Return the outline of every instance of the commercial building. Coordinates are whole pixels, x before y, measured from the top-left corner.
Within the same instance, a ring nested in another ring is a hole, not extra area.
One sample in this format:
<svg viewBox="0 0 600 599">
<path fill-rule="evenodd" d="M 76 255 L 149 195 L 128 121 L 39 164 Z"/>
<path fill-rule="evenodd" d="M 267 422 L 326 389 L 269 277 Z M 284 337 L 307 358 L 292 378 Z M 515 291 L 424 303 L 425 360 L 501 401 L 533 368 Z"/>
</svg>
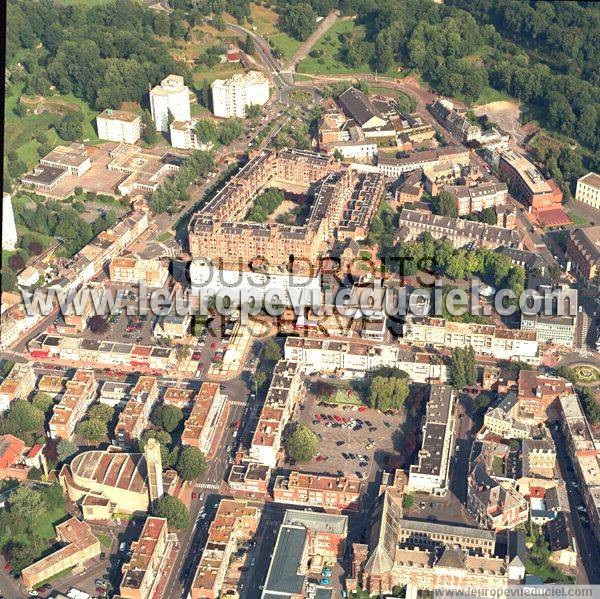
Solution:
<svg viewBox="0 0 600 599">
<path fill-rule="evenodd" d="M 11 403 L 17 399 L 27 399 L 29 395 L 35 386 L 36 376 L 31 362 L 20 363 L 18 362 L 13 365 L 11 370 L 0 384 L 0 412 L 9 409 Z"/>
<path fill-rule="evenodd" d="M 316 372 L 337 374 L 352 378 L 361 377 L 367 372 L 380 367 L 396 367 L 406 372 L 412 380 L 422 383 L 446 380 L 448 375 L 446 364 L 431 354 L 402 350 L 394 345 L 369 341 L 323 338 L 309 336 L 305 337 L 287 337 L 284 353 L 286 359 L 297 361 L 304 372 L 309 373 Z"/>
<path fill-rule="evenodd" d="M 418 453 L 417 464 L 411 465 L 409 470 L 408 489 L 438 495 L 445 495 L 447 491 L 447 481 L 450 458 L 452 454 L 454 424 L 454 411 L 455 395 L 452 387 L 444 385 L 431 385 L 422 432 L 421 447 Z"/>
<path fill-rule="evenodd" d="M 468 166 L 470 162 L 470 153 L 468 149 L 461 145 L 430 150 L 414 152 L 403 158 L 397 158 L 393 155 L 383 152 L 378 152 L 377 163 L 380 172 L 385 175 L 392 178 L 396 178 L 403 174 L 419 169 L 423 169 L 427 165 L 432 166 L 449 163 Z"/>
<path fill-rule="evenodd" d="M 219 599 L 232 556 L 238 546 L 252 539 L 257 531 L 261 515 L 261 509 L 258 505 L 242 500 L 222 499 L 219 504 L 214 519 L 209 528 L 208 535 L 190 590 L 190 599 Z"/>
<path fill-rule="evenodd" d="M 55 527 L 56 533 L 56 541 L 64 546 L 22 570 L 22 579 L 25 586 L 30 589 L 67 570 L 73 569 L 77 572 L 83 570 L 88 561 L 99 556 L 101 552 L 100 543 L 93 533 L 88 524 L 73 517 Z"/>
<path fill-rule="evenodd" d="M 185 422 L 181 440 L 182 445 L 191 445 L 201 450 L 210 460 L 213 456 L 226 425 L 229 413 L 229 406 L 226 395 L 222 394 L 218 384 L 204 382 L 194 400 L 190 414 Z"/>
<path fill-rule="evenodd" d="M 119 596 L 128 599 L 150 599 L 153 595 L 158 578 L 159 578 L 168 547 L 168 528 L 166 519 L 151 516 L 146 519 L 138 540 L 131 542 L 131 557 L 128 563 L 123 564 L 122 569 L 123 575 L 119 590 Z"/>
<path fill-rule="evenodd" d="M 511 184 L 513 193 L 528 203 L 534 209 L 541 209 L 561 205 L 563 193 L 552 179 L 546 180 L 535 166 L 523 156 L 511 150 L 507 150 L 500 153 L 499 169 L 500 175 L 505 177 Z"/>
<path fill-rule="evenodd" d="M 74 434 L 76 425 L 83 417 L 95 399 L 98 386 L 93 371 L 80 369 L 76 371 L 72 379 L 66 383 L 66 390 L 58 403 L 53 406 L 53 412 L 48 425 L 50 437 L 54 439 L 70 439 Z"/>
<path fill-rule="evenodd" d="M 442 589 L 495 588 L 506 588 L 510 579 L 518 580 L 518 573 L 510 569 L 507 557 L 497 557 L 495 532 L 458 525 L 426 521 L 414 521 L 403 519 L 402 503 L 404 494 L 402 482 L 397 477 L 392 483 L 383 485 L 372 515 L 372 525 L 369 545 L 356 543 L 352 547 L 352 578 L 346 581 L 354 585 L 359 584 L 372 595 L 391 593 L 394 586 L 407 586 L 407 596 L 413 596 L 420 590 Z"/>
<path fill-rule="evenodd" d="M 417 239 L 427 232 L 435 239 L 448 239 L 453 243 L 454 249 L 469 246 L 473 248 L 481 247 L 494 250 L 501 247 L 519 248 L 522 244 L 523 234 L 517 231 L 474 221 L 432 214 L 403 208 L 400 214 L 398 223 L 399 229 L 396 237 L 398 241 L 411 241 Z"/>
<path fill-rule="evenodd" d="M 34 168 L 33 172 L 22 176 L 20 181 L 25 185 L 31 187 L 40 192 L 48 192 L 55 188 L 58 184 L 70 176 L 80 177 L 91 168 L 91 164 L 89 155 L 84 145 L 75 142 L 67 146 L 59 145 L 41 159 L 38 166 Z"/>
<path fill-rule="evenodd" d="M 169 276 L 168 263 L 157 259 L 144 259 L 134 254 L 130 254 L 125 256 L 117 256 L 109 263 L 109 274 L 112 282 L 133 285 L 142 283 L 149 287 L 163 287 Z"/>
<path fill-rule="evenodd" d="M 563 316 L 529 315 L 521 313 L 521 330 L 528 331 L 534 331 L 537 336 L 538 342 L 543 343 L 549 342 L 555 345 L 561 345 L 567 347 L 573 347 L 575 340 L 577 321 L 577 316 Z"/>
<path fill-rule="evenodd" d="M 172 369 L 178 362 L 175 349 L 170 347 L 149 346 L 126 343 L 85 339 L 42 333 L 30 341 L 28 345 L 33 357 L 54 357 L 75 362 L 82 362 L 96 368 L 100 365 L 107 367 L 124 366 L 133 371 L 166 370 Z"/>
<path fill-rule="evenodd" d="M 596 539 L 600 541 L 600 441 L 591 430 L 577 395 L 564 395 L 560 398 L 561 414 L 561 427 L 566 440 L 567 450 L 575 471 L 579 491 L 582 497 L 590 523 L 590 527 L 594 532 Z"/>
<path fill-rule="evenodd" d="M 294 407 L 300 398 L 301 381 L 298 362 L 286 360 L 279 360 L 275 366 L 273 376 L 251 443 L 249 455 L 252 460 L 269 467 L 275 467 L 281 446 L 283 432 L 293 412 Z"/>
<path fill-rule="evenodd" d="M 315 596 L 321 599 L 332 599 L 332 588 L 308 581 L 310 577 L 320 579 L 322 570 L 326 563 L 335 562 L 343 556 L 348 530 L 348 524 L 346 516 L 295 510 L 287 510 L 280 528 L 260 599 L 270 599 L 274 597 L 290 598 Z"/>
<path fill-rule="evenodd" d="M 600 288 L 600 225 L 580 229 L 580 228 L 571 231 L 567 240 L 567 254 L 572 262 L 572 268 L 582 282 L 594 288 Z"/>
<path fill-rule="evenodd" d="M 117 142 L 124 142 L 130 144 L 135 144 L 139 139 L 141 134 L 142 126 L 141 116 L 137 114 L 120 110 L 106 109 L 96 117 L 96 121 L 99 139 Z"/>
<path fill-rule="evenodd" d="M 420 345 L 430 345 L 450 348 L 472 346 L 476 354 L 483 355 L 490 355 L 500 360 L 519 360 L 534 364 L 539 363 L 539 348 L 535 332 L 500 328 L 494 325 L 486 325 L 470 323 L 462 323 L 450 321 L 441 318 L 419 317 L 408 317 L 403 327 L 403 337 L 405 342 Z"/>
<path fill-rule="evenodd" d="M 596 209 L 600 209 L 600 175 L 591 171 L 590 173 L 578 179 L 576 188 L 575 199 L 584 203 L 588 204 Z"/>
<path fill-rule="evenodd" d="M 277 476 L 273 488 L 273 497 L 275 501 L 292 504 L 322 508 L 326 510 L 347 510 L 358 511 L 361 489 L 361 483 L 359 479 L 347 476 L 316 475 L 293 471 L 287 476 Z"/>
<path fill-rule="evenodd" d="M 150 91 L 150 104 L 152 116 L 155 124 L 156 130 L 162 132 L 168 131 L 169 120 L 171 116 L 175 121 L 187 121 L 191 120 L 189 89 L 184 83 L 183 77 L 171 74 L 161 81 L 162 82 Z"/>
<path fill-rule="evenodd" d="M 122 447 L 134 447 L 139 439 L 142 433 L 147 427 L 149 420 L 149 416 L 158 397 L 158 382 L 156 377 L 146 376 L 140 376 L 130 393 L 130 397 L 124 409 L 119 415 L 118 421 L 114 432 L 115 442 Z"/>
<path fill-rule="evenodd" d="M 264 74 L 258 71 L 250 71 L 246 73 L 239 73 L 226 80 L 218 79 L 213 82 L 211 86 L 212 91 L 213 109 L 215 116 L 225 118 L 235 117 L 246 118 L 246 108 L 252 105 L 257 105 L 261 106 L 267 103 L 269 99 L 269 80 Z"/>
</svg>

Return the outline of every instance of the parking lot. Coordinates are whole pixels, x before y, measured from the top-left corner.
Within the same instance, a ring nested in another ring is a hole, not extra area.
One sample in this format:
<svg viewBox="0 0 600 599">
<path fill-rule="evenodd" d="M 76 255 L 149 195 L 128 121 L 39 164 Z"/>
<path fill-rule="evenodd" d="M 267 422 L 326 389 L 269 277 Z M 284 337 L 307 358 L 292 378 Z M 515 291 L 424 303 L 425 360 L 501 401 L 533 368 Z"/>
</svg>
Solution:
<svg viewBox="0 0 600 599">
<path fill-rule="evenodd" d="M 297 409 L 297 420 L 311 428 L 319 437 L 318 454 L 309 464 L 303 464 L 303 468 L 316 472 L 353 475 L 365 481 L 374 481 L 377 472 L 385 463 L 388 456 L 397 452 L 400 441 L 400 430 L 405 421 L 403 413 L 384 414 L 364 406 L 340 405 L 325 403 L 309 392 L 301 407 Z"/>
</svg>

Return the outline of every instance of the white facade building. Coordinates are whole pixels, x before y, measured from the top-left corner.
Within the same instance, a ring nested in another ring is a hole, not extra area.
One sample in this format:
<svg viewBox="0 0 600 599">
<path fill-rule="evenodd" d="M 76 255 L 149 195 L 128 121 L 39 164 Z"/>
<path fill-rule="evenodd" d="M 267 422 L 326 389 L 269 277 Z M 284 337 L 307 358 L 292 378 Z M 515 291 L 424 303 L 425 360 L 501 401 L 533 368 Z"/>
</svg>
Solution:
<svg viewBox="0 0 600 599">
<path fill-rule="evenodd" d="M 152 115 L 157 131 L 165 132 L 169 130 L 169 114 L 177 121 L 191 121 L 189 89 L 184 83 L 183 76 L 173 75 L 169 75 L 157 86 L 150 91 L 150 102 Z"/>
<path fill-rule="evenodd" d="M 99 139 L 134 144 L 140 139 L 142 123 L 140 116 L 133 113 L 119 110 L 106 109 L 98 115 L 96 120 Z"/>
<path fill-rule="evenodd" d="M 235 117 L 246 118 L 246 108 L 251 105 L 264 105 L 269 99 L 269 80 L 263 73 L 256 71 L 250 71 L 244 74 L 236 74 L 229 79 L 225 80 L 218 79 L 213 82 L 212 87 L 213 111 L 216 116 L 226 118 Z"/>
<path fill-rule="evenodd" d="M 192 287 L 192 293 L 205 300 L 219 293 L 228 295 L 234 305 L 240 305 L 248 303 L 252 299 L 257 302 L 268 301 L 281 305 L 291 305 L 298 306 L 311 304 L 315 302 L 320 306 L 321 290 L 319 274 L 312 277 L 291 274 L 284 271 L 278 272 L 255 272 L 227 269 L 219 269 L 207 261 L 195 260 L 190 267 L 190 276 Z"/>
<path fill-rule="evenodd" d="M 576 200 L 590 205 L 595 208 L 600 209 L 600 175 L 593 172 L 591 172 L 577 180 L 577 184 L 575 198 Z"/>
<path fill-rule="evenodd" d="M 170 136 L 171 144 L 174 148 L 192 150 L 197 150 L 208 151 L 215 145 L 211 142 L 205 143 L 199 141 L 195 133 L 195 127 L 198 119 L 193 119 L 190 121 L 173 121 L 170 125 Z"/>
<path fill-rule="evenodd" d="M 9 251 L 15 250 L 17 243 L 17 232 L 14 217 L 12 202 L 12 198 L 9 193 L 3 192 L 2 219 L 2 250 Z"/>
</svg>

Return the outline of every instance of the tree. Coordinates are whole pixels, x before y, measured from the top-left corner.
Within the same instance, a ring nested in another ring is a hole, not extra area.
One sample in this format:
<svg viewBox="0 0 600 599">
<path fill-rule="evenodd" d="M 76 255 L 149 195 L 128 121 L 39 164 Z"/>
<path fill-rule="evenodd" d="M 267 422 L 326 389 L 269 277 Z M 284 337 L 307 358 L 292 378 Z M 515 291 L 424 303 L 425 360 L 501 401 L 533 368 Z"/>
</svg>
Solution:
<svg viewBox="0 0 600 599">
<path fill-rule="evenodd" d="M 65 499 L 62 487 L 59 483 L 57 483 L 44 487 L 43 491 L 42 491 L 47 510 L 52 510 L 63 507 L 65 503 Z"/>
<path fill-rule="evenodd" d="M 409 383 L 407 379 L 395 377 L 376 376 L 371 379 L 368 394 L 368 402 L 371 407 L 382 411 L 393 410 L 398 410 L 402 408 L 409 392 Z"/>
<path fill-rule="evenodd" d="M 83 129 L 81 116 L 75 113 L 69 113 L 58 122 L 56 126 L 56 130 L 59 136 L 63 139 L 69 141 L 81 140 L 83 137 Z"/>
<path fill-rule="evenodd" d="M 309 428 L 305 425 L 301 424 L 294 428 L 292 432 L 285 438 L 285 448 L 287 453 L 290 458 L 298 462 L 306 462 L 311 460 L 314 456 L 316 452 L 318 444 L 318 439 L 316 434 Z"/>
<path fill-rule="evenodd" d="M 14 570 L 20 572 L 25 568 L 32 564 L 36 559 L 38 557 L 35 545 L 29 543 L 20 542 L 10 545 L 10 562 Z"/>
<path fill-rule="evenodd" d="M 143 452 L 148 439 L 153 438 L 159 442 L 160 447 L 162 464 L 164 468 L 171 467 L 175 465 L 178 455 L 176 448 L 172 452 L 170 448 L 172 441 L 171 435 L 165 431 L 161 430 L 146 429 L 142 434 L 138 442 L 139 451 Z"/>
<path fill-rule="evenodd" d="M 32 488 L 24 486 L 19 486 L 10 496 L 10 511 L 13 516 L 22 520 L 30 525 L 39 521 L 40 517 L 46 509 L 44 498 L 41 492 Z"/>
<path fill-rule="evenodd" d="M 77 426 L 75 430 L 78 435 L 92 442 L 97 442 L 106 437 L 108 431 L 106 422 L 103 421 L 96 418 L 92 418 L 81 421 Z"/>
<path fill-rule="evenodd" d="M 1 287 L 2 291 L 14 291 L 17 286 L 17 276 L 15 272 L 11 269 L 3 268 L 0 274 L 1 283 Z"/>
<path fill-rule="evenodd" d="M 243 135 L 244 129 L 244 125 L 242 119 L 237 117 L 228 119 L 221 123 L 218 130 L 218 139 L 223 145 L 227 145 L 238 139 Z"/>
<path fill-rule="evenodd" d="M 41 410 L 24 400 L 17 400 L 13 401 L 9 410 L 9 419 L 16 427 L 18 431 L 25 432 L 35 431 L 43 427 L 45 420 L 44 414 Z"/>
<path fill-rule="evenodd" d="M 189 525 L 189 512 L 185 505 L 180 499 L 165 494 L 161 499 L 158 500 L 155 511 L 157 516 L 166 519 L 170 530 L 185 530 Z"/>
<path fill-rule="evenodd" d="M 44 251 L 44 247 L 43 246 L 40 242 L 36 241 L 31 241 L 28 245 L 29 252 L 33 255 L 39 255 Z"/>
<path fill-rule="evenodd" d="M 202 143 L 214 142 L 217 141 L 218 136 L 217 131 L 217 127 L 216 123 L 211 120 L 207 119 L 199 119 L 196 124 L 194 132 L 199 141 Z"/>
<path fill-rule="evenodd" d="M 142 122 L 143 126 L 142 137 L 143 140 L 147 145 L 152 146 L 158 142 L 159 136 L 157 132 L 156 127 L 151 114 L 148 110 L 144 110 L 142 114 Z"/>
<path fill-rule="evenodd" d="M 299 3 L 289 6 L 280 17 L 278 24 L 281 30 L 298 40 L 305 41 L 315 29 L 317 16 L 310 4 Z"/>
<path fill-rule="evenodd" d="M 114 415 L 114 408 L 105 404 L 99 403 L 91 406 L 86 416 L 90 419 L 96 419 L 108 424 L 112 419 Z"/>
<path fill-rule="evenodd" d="M 20 271 L 24 269 L 26 264 L 25 260 L 20 253 L 14 253 L 9 257 L 8 262 L 11 268 L 15 271 Z"/>
<path fill-rule="evenodd" d="M 279 345 L 275 340 L 269 338 L 266 342 L 263 348 L 262 357 L 265 361 L 270 362 L 275 362 L 281 359 L 282 354 L 281 349 Z"/>
<path fill-rule="evenodd" d="M 32 405 L 44 413 L 48 412 L 54 404 L 54 399 L 47 394 L 43 392 L 37 392 L 34 396 L 31 401 Z"/>
<path fill-rule="evenodd" d="M 107 333 L 110 327 L 107 319 L 100 315 L 95 315 L 90 318 L 88 325 L 91 332 L 97 335 L 101 335 Z"/>
<path fill-rule="evenodd" d="M 246 117 L 249 119 L 256 119 L 262 116 L 263 112 L 263 107 L 259 104 L 251 104 L 246 107 Z"/>
<path fill-rule="evenodd" d="M 496 225 L 497 221 L 497 215 L 495 210 L 493 207 L 489 207 L 482 210 L 479 216 L 479 221 L 490 225 Z"/>
<path fill-rule="evenodd" d="M 466 387 L 475 385 L 477 382 L 477 367 L 474 349 L 471 345 L 464 348 L 458 347 L 453 349 L 450 365 L 450 378 L 454 387 L 458 389 L 462 389 Z"/>
<path fill-rule="evenodd" d="M 179 425 L 183 418 L 183 412 L 179 407 L 170 405 L 162 405 L 155 408 L 151 416 L 151 419 L 154 425 L 162 428 L 169 433 L 173 432 Z"/>
<path fill-rule="evenodd" d="M 452 217 L 458 217 L 458 210 L 455 202 L 453 197 L 450 192 L 445 191 L 441 191 L 436 202 L 434 206 L 436 213 L 440 215 Z"/>
<path fill-rule="evenodd" d="M 77 445 L 67 439 L 60 439 L 57 445 L 57 456 L 59 462 L 63 462 L 76 453 L 79 449 Z"/>
<path fill-rule="evenodd" d="M 403 500 L 403 508 L 406 510 L 410 510 L 413 506 L 415 502 L 414 497 L 409 493 L 408 493 L 404 495 Z"/>
<path fill-rule="evenodd" d="M 199 479 L 205 474 L 207 466 L 204 454 L 197 448 L 192 446 L 191 446 L 185 446 L 180 452 L 178 460 L 177 459 L 176 470 L 182 479 L 190 481 Z"/>
</svg>

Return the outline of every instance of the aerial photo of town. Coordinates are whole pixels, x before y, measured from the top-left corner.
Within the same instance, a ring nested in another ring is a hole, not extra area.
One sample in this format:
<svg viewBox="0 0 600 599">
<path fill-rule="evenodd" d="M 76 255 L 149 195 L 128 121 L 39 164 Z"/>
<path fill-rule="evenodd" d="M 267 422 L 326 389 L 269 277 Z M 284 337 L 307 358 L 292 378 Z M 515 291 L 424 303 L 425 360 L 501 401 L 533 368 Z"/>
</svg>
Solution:
<svg viewBox="0 0 600 599">
<path fill-rule="evenodd" d="M 600 2 L 569 0 L 6 0 L 5 47 L 0 352 L 0 599 L 311 599 L 600 598 Z"/>
</svg>

